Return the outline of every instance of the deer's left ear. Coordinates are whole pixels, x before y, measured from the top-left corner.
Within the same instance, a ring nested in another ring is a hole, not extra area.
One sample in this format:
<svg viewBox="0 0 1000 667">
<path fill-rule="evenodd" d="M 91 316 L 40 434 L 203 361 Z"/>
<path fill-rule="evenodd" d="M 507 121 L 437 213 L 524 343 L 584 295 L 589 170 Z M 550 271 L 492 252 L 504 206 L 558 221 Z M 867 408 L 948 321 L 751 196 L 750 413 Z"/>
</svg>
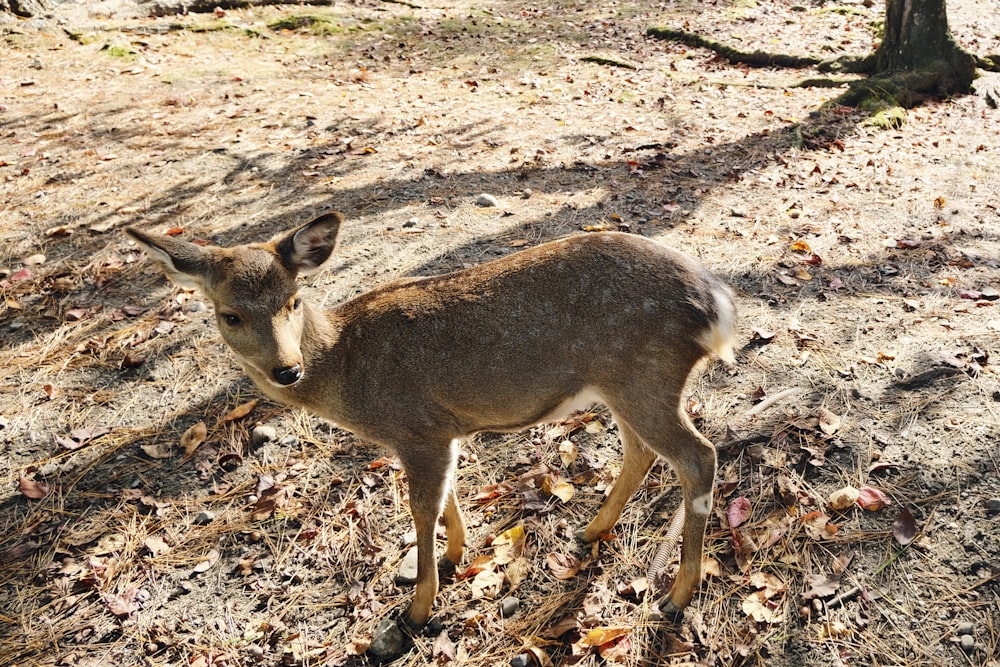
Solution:
<svg viewBox="0 0 1000 667">
<path fill-rule="evenodd" d="M 160 265 L 164 272 L 171 281 L 185 289 L 202 289 L 209 262 L 208 251 L 195 244 L 164 235 L 144 232 L 130 226 L 124 231 L 146 251 L 149 256 Z"/>
<path fill-rule="evenodd" d="M 320 267 L 332 254 L 335 248 L 343 216 L 336 211 L 321 216 L 277 240 L 275 247 L 285 267 L 296 274 L 308 275 Z"/>
</svg>

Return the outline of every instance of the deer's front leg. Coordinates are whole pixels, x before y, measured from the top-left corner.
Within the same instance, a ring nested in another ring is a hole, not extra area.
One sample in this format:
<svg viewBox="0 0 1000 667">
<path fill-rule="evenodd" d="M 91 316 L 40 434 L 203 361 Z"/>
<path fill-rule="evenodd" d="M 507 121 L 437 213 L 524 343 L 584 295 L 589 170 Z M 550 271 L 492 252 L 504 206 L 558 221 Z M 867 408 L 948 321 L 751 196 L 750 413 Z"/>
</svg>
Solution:
<svg viewBox="0 0 1000 667">
<path fill-rule="evenodd" d="M 403 461 L 407 474 L 410 493 L 410 509 L 416 532 L 417 562 L 417 577 L 413 602 L 407 615 L 407 620 L 411 625 L 419 627 L 428 621 L 439 586 L 438 568 L 435 556 L 435 537 L 437 521 L 444 509 L 448 539 L 447 558 L 453 562 L 460 560 L 464 549 L 465 529 L 453 488 L 454 467 L 458 449 L 452 444 L 433 450 L 433 455 L 416 456 Z"/>
</svg>

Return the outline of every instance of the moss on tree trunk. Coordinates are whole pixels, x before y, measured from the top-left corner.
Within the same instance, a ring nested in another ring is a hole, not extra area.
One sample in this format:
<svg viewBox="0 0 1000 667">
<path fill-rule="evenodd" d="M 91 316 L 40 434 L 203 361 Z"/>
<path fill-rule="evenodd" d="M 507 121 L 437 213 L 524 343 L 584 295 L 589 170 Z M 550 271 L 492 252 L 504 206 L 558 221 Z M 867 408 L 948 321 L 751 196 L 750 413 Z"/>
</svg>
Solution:
<svg viewBox="0 0 1000 667">
<path fill-rule="evenodd" d="M 855 82 L 834 103 L 863 108 L 874 113 L 876 125 L 886 124 L 879 114 L 898 107 L 910 108 L 929 98 L 940 98 L 969 93 L 976 74 L 976 58 L 956 44 L 948 27 L 945 0 L 887 0 L 885 36 L 875 54 L 875 73 L 866 79 Z M 898 112 L 890 113 L 890 125 L 898 124 L 903 115 Z"/>
</svg>

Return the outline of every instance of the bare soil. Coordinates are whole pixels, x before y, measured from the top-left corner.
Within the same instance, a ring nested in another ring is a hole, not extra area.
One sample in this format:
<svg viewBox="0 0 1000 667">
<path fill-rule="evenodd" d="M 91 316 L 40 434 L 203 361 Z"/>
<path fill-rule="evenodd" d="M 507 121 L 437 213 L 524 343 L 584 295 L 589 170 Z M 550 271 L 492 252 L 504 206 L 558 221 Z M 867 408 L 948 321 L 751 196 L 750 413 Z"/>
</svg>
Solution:
<svg viewBox="0 0 1000 667">
<path fill-rule="evenodd" d="M 309 299 L 331 305 L 395 277 L 446 272 L 572 232 L 620 229 L 662 240 L 699 258 L 736 288 L 742 317 L 737 364 L 714 363 L 691 385 L 689 409 L 720 452 L 719 487 L 707 538 L 706 580 L 680 623 L 653 618 L 647 586 L 665 591 L 675 558 L 652 583 L 645 578 L 680 496 L 669 467 L 656 466 L 609 541 L 585 550 L 572 536 L 594 513 L 620 466 L 615 425 L 600 411 L 515 436 L 484 435 L 464 445 L 458 488 L 470 523 L 469 565 L 444 582 L 430 631 L 411 637 L 392 664 L 719 665 L 992 665 L 1000 659 L 1000 389 L 994 361 L 1000 339 L 1000 124 L 997 112 L 973 96 L 920 106 L 897 131 L 871 131 L 850 109 L 819 110 L 839 89 L 795 86 L 816 72 L 735 68 L 707 53 L 645 38 L 649 25 L 679 26 L 745 48 L 831 56 L 872 50 L 882 3 L 694 2 L 359 0 L 326 7 L 279 6 L 150 17 L 152 5 L 111 2 L 56 5 L 50 15 L 0 26 L 0 665 L 359 665 L 380 622 L 405 610 L 412 589 L 395 581 L 412 532 L 404 473 L 379 449 L 297 411 L 259 401 L 216 334 L 210 303 L 171 286 L 120 231 L 128 223 L 222 245 L 264 239 L 331 208 L 349 217 L 338 258 L 304 288 Z M 1000 15 L 965 0 L 948 3 L 958 42 L 980 53 L 1000 53 Z M 829 496 L 847 486 L 862 490 L 861 500 L 838 510 Z M 496 537 L 525 537 L 513 556 Z M 499 602 L 510 595 L 521 601 L 502 618 Z M 499 206 L 477 206 L 481 193 L 494 196 Z"/>
</svg>

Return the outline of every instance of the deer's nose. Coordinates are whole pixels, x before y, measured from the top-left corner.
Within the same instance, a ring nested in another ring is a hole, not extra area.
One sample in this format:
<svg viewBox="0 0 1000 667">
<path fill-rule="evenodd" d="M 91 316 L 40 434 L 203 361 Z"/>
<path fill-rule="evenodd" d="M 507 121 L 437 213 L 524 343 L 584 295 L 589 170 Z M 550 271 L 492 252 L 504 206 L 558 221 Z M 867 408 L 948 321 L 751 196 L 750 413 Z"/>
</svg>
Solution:
<svg viewBox="0 0 1000 667">
<path fill-rule="evenodd" d="M 302 378 L 302 367 L 298 364 L 295 365 L 281 368 L 275 368 L 273 371 L 273 376 L 278 383 L 285 386 L 293 384 Z"/>
</svg>

